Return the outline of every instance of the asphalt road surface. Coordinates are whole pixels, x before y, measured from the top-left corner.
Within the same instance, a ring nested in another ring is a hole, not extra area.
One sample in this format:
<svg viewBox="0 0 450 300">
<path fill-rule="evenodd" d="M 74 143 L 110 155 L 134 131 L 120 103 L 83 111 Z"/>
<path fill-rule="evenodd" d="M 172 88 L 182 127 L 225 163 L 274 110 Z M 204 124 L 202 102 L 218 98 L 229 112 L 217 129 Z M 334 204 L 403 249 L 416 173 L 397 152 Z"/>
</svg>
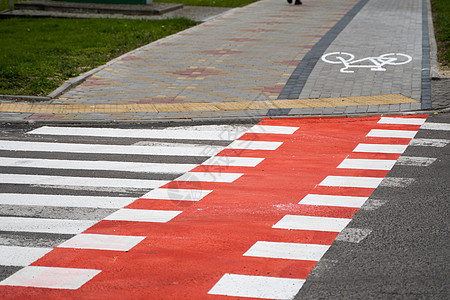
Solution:
<svg viewBox="0 0 450 300">
<path fill-rule="evenodd" d="M 360 299 L 375 298 L 417 299 L 443 299 L 448 297 L 448 222 L 450 115 L 433 115 L 420 127 L 426 116 L 409 116 L 411 124 L 398 124 L 396 119 L 375 117 L 361 118 L 265 120 L 257 126 L 250 124 L 157 128 L 51 127 L 1 128 L 0 137 L 0 290 L 5 298 L 35 296 L 76 298 L 130 294 L 151 299 L 236 298 L 246 297 L 272 299 Z M 314 203 L 317 193 L 346 196 L 351 205 Z M 367 141 L 403 150 L 395 153 L 373 153 L 379 150 L 356 150 L 361 146 L 374 146 Z M 369 131 L 378 134 L 386 129 L 393 129 L 397 134 L 414 133 L 420 128 L 414 138 L 370 136 Z M 348 178 L 369 180 L 358 185 L 331 181 Z M 71 279 L 63 280 L 61 270 L 70 270 Z"/>
<path fill-rule="evenodd" d="M 449 263 L 449 224 L 450 178 L 450 115 L 446 114 L 430 115 L 425 124 L 442 123 L 446 126 L 422 126 L 429 129 L 421 129 L 402 156 L 413 158 L 420 157 L 428 158 L 397 165 L 388 173 L 387 178 L 395 179 L 390 184 L 379 186 L 355 216 L 347 228 L 354 228 L 363 240 L 355 239 L 336 240 L 311 274 L 295 299 L 448 299 L 450 295 L 449 288 L 450 279 Z M 430 130 L 434 128 L 442 130 Z"/>
</svg>

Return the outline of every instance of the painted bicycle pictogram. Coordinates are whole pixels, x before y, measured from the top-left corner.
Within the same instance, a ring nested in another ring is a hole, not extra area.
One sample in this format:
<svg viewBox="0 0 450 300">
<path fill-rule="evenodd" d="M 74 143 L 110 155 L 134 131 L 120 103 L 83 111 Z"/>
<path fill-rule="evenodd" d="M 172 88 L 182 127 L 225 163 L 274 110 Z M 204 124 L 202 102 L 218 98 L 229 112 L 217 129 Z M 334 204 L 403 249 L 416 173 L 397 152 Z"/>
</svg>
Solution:
<svg viewBox="0 0 450 300">
<path fill-rule="evenodd" d="M 400 53 L 390 53 L 381 55 L 377 57 L 366 57 L 361 59 L 355 60 L 355 56 L 353 54 L 344 52 L 333 52 L 323 55 L 321 58 L 324 62 L 332 64 L 342 64 L 345 66 L 339 70 L 343 73 L 354 73 L 354 70 L 348 70 L 351 68 L 370 68 L 371 71 L 387 71 L 384 67 L 386 65 L 400 65 L 409 63 L 412 59 L 412 57 L 408 55 Z"/>
</svg>

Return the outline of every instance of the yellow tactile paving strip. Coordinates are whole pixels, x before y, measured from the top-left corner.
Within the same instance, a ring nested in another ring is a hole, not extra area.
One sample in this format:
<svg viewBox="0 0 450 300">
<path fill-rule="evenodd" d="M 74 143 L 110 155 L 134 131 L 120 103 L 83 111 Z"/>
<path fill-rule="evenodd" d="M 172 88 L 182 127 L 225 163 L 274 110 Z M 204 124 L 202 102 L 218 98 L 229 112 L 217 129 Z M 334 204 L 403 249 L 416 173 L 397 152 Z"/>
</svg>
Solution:
<svg viewBox="0 0 450 300">
<path fill-rule="evenodd" d="M 362 106 L 373 105 L 385 105 L 411 103 L 417 103 L 418 101 L 399 94 L 384 95 L 349 97 L 306 99 L 272 100 L 260 101 L 244 101 L 208 103 L 169 103 L 147 104 L 99 104 L 95 105 L 87 104 L 45 104 L 23 103 L 0 103 L 0 112 L 17 113 L 67 114 L 104 113 L 141 113 L 150 112 L 154 113 L 165 112 L 178 112 L 183 111 L 187 112 L 202 111 L 236 111 L 249 110 L 272 109 L 301 108 L 330 107 Z"/>
</svg>

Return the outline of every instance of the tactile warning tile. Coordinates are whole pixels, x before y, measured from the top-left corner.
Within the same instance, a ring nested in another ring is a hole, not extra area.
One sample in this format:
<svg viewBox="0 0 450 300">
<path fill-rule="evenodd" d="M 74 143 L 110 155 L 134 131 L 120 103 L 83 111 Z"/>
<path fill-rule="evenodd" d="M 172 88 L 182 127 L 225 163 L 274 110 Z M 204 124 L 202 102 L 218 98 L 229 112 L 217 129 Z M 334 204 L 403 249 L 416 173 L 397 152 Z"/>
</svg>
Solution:
<svg viewBox="0 0 450 300">
<path fill-rule="evenodd" d="M 0 112 L 4 112 L 62 114 L 87 113 L 117 113 L 126 112 L 130 113 L 147 112 L 179 112 L 202 111 L 235 111 L 250 110 L 271 109 L 294 108 L 331 107 L 359 106 L 364 105 L 382 105 L 412 103 L 418 103 L 419 101 L 409 98 L 399 94 L 393 94 L 389 95 L 366 96 L 350 97 L 329 98 L 307 99 L 277 100 L 253 101 L 240 101 L 209 103 L 173 103 L 141 104 L 100 104 L 96 105 L 82 104 L 76 104 L 66 105 L 62 104 L 0 103 Z"/>
</svg>

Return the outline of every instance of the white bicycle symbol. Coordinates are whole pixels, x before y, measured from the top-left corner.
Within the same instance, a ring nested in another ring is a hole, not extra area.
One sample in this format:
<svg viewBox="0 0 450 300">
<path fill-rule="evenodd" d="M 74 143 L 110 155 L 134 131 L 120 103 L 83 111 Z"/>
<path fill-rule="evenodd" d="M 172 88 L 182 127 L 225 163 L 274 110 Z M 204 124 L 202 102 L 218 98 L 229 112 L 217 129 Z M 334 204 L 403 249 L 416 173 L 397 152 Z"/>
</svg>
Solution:
<svg viewBox="0 0 450 300">
<path fill-rule="evenodd" d="M 355 56 L 352 54 L 344 52 L 334 52 L 323 55 L 321 58 L 324 62 L 332 64 L 342 64 L 346 67 L 341 68 L 339 72 L 346 73 L 354 73 L 354 71 L 348 68 L 369 68 L 373 71 L 387 71 L 383 66 L 388 65 L 400 65 L 409 63 L 412 59 L 412 57 L 408 55 L 400 53 L 390 53 L 381 55 L 378 57 L 368 57 L 357 60 L 354 60 Z"/>
</svg>

